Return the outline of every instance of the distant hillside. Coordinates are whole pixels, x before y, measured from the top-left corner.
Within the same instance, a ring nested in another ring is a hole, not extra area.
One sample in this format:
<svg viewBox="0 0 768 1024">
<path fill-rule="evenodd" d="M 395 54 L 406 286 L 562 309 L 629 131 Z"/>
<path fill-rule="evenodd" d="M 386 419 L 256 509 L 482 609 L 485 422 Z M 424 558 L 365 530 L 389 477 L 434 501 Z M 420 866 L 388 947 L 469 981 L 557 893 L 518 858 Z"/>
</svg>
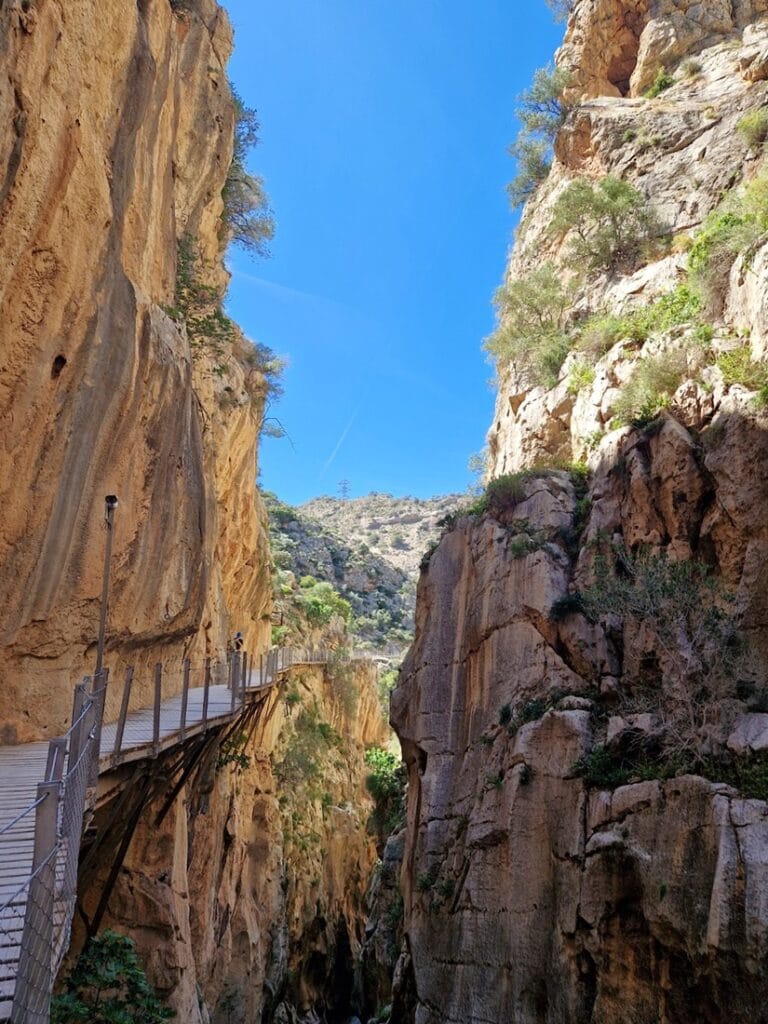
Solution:
<svg viewBox="0 0 768 1024">
<path fill-rule="evenodd" d="M 319 498 L 295 509 L 272 495 L 265 494 L 277 577 L 276 598 L 286 623 L 296 632 L 297 618 L 305 591 L 300 584 L 309 577 L 331 584 L 352 607 L 351 632 L 367 645 L 380 650 L 391 645 L 406 647 L 410 642 L 414 625 L 415 592 L 421 557 L 440 532 L 437 522 L 460 503 L 460 495 L 424 500 L 375 493 L 361 499 Z"/>
<path fill-rule="evenodd" d="M 299 511 L 305 516 L 323 525 L 326 529 L 350 542 L 366 545 L 370 552 L 406 573 L 414 583 L 418 576 L 421 557 L 440 532 L 437 522 L 463 502 L 467 496 L 458 494 L 425 499 L 395 496 L 374 492 L 366 496 L 354 499 L 320 497 L 300 506 Z"/>
</svg>

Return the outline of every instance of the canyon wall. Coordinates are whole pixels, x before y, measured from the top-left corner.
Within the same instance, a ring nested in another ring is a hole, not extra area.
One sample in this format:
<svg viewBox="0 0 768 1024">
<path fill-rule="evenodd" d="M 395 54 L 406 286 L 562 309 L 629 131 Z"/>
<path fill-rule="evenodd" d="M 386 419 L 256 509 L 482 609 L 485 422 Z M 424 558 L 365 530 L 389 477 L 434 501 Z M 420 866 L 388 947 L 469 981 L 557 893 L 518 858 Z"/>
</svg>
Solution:
<svg viewBox="0 0 768 1024">
<path fill-rule="evenodd" d="M 526 207 L 507 271 L 506 284 L 523 279 L 548 259 L 562 267 L 571 241 L 549 229 L 557 200 L 577 177 L 595 184 L 610 174 L 634 185 L 654 208 L 670 242 L 629 268 L 591 271 L 575 290 L 569 321 L 575 340 L 553 380 L 537 381 L 516 361 L 500 366 L 495 418 L 489 436 L 489 498 L 458 517 L 429 560 L 419 584 L 416 637 L 392 700 L 392 716 L 409 768 L 407 840 L 404 854 L 405 950 L 397 967 L 392 1022 L 514 1024 L 677 1024 L 762 1020 L 768 989 L 764 966 L 768 943 L 768 810 L 764 788 L 745 781 L 765 771 L 768 725 L 762 698 L 766 686 L 768 429 L 763 393 L 768 251 L 763 232 L 728 262 L 715 304 L 633 331 L 630 317 L 691 281 L 687 256 L 707 215 L 717 208 L 738 218 L 745 187 L 764 176 L 762 149 L 739 128 L 745 114 L 765 108 L 768 47 L 766 4 L 577 0 L 558 61 L 570 71 L 567 118 L 556 139 L 553 168 Z M 719 696 L 700 657 L 690 690 L 679 683 L 697 656 L 682 631 L 664 647 L 664 623 L 620 605 L 590 613 L 586 597 L 600 582 L 600 557 L 614 560 L 626 594 L 648 565 L 669 581 L 679 565 L 695 567 L 666 606 L 675 616 L 705 576 L 727 607 L 747 654 Z M 675 373 L 645 409 L 621 420 L 616 407 L 640 369 L 675 360 Z M 602 348 L 580 348 L 590 316 L 620 320 L 616 336 Z M 672 692 L 688 696 L 690 721 L 670 755 Z M 655 98 L 642 95 L 662 67 L 674 81 Z M 753 375 L 729 372 L 738 359 Z"/>
<path fill-rule="evenodd" d="M 233 630 L 242 630 L 252 651 L 265 642 L 270 603 L 265 530 L 255 486 L 257 441 L 262 413 L 264 378 L 250 364 L 245 339 L 220 349 L 199 336 L 193 346 L 182 322 L 173 318 L 179 240 L 194 238 L 199 282 L 221 295 L 227 281 L 222 262 L 222 189 L 232 157 L 235 110 L 225 70 L 232 44 L 230 22 L 214 0 L 200 0 L 175 13 L 168 0 L 142 0 L 138 4 L 13 0 L 0 5 L 0 247 L 4 255 L 0 272 L 0 504 L 4 512 L 0 540 L 0 662 L 0 735 L 8 743 L 61 733 L 71 708 L 72 685 L 93 668 L 105 537 L 103 514 L 105 494 L 118 494 L 106 663 L 115 674 L 128 662 L 137 666 L 136 706 L 147 704 L 151 663 L 219 653 Z"/>
<path fill-rule="evenodd" d="M 347 1018 L 354 1000 L 354 969 L 364 940 L 366 888 L 376 859 L 376 848 L 365 826 L 373 805 L 365 787 L 364 749 L 386 742 L 388 731 L 378 700 L 375 668 L 366 662 L 337 667 L 294 669 L 284 684 L 270 693 L 244 743 L 225 741 L 209 755 L 201 774 L 183 788 L 160 823 L 157 819 L 168 792 L 144 808 L 111 893 L 102 925 L 133 937 L 149 978 L 166 1005 L 188 1024 L 240 1024 L 255 1020 L 290 1022 L 326 1012 Z M 81 891 L 81 911 L 91 920 L 113 863 L 107 857 Z M 96 832 L 111 818 L 113 802 L 101 808 L 95 823 Z M 72 952 L 81 947 L 83 936 L 77 933 Z"/>
</svg>

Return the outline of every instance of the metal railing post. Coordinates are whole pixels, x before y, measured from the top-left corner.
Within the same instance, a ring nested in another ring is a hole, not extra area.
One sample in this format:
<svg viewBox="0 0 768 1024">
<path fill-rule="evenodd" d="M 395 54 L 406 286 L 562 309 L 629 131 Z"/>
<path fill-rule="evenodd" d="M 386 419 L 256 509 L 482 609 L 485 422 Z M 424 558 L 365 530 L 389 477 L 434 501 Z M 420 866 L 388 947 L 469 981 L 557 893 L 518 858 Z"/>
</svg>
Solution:
<svg viewBox="0 0 768 1024">
<path fill-rule="evenodd" d="M 88 697 L 88 683 L 84 682 L 76 685 L 74 694 L 72 720 L 72 730 L 70 735 L 69 760 L 70 765 L 75 764 L 79 759 L 83 746 L 83 739 L 85 724 L 84 708 Z"/>
<path fill-rule="evenodd" d="M 55 887 L 58 809 L 61 792 L 60 779 L 38 785 L 33 860 L 20 952 L 12 1015 L 13 1024 L 48 1024 L 50 1013 L 50 1001 L 53 985 L 54 891 Z"/>
<path fill-rule="evenodd" d="M 156 663 L 154 673 L 154 696 L 153 719 L 153 746 L 155 755 L 159 752 L 160 733 L 160 712 L 162 696 L 162 663 Z"/>
<path fill-rule="evenodd" d="M 190 674 L 190 659 L 184 659 L 183 664 L 183 683 L 180 718 L 180 740 L 183 741 L 185 737 L 189 690 Z"/>
<path fill-rule="evenodd" d="M 126 671 L 126 675 L 124 685 L 119 716 L 117 724 L 113 753 L 114 758 L 119 757 L 121 750 L 127 716 L 130 704 L 130 700 L 134 671 L 133 666 L 129 666 Z"/>
<path fill-rule="evenodd" d="M 210 687 L 211 679 L 211 660 L 209 656 L 205 661 L 204 690 L 203 695 L 202 718 L 203 729 L 207 726 Z"/>
<path fill-rule="evenodd" d="M 233 652 L 230 659 L 229 681 L 230 691 L 230 713 L 235 714 L 238 677 L 239 662 L 240 656 L 239 652 Z"/>
</svg>

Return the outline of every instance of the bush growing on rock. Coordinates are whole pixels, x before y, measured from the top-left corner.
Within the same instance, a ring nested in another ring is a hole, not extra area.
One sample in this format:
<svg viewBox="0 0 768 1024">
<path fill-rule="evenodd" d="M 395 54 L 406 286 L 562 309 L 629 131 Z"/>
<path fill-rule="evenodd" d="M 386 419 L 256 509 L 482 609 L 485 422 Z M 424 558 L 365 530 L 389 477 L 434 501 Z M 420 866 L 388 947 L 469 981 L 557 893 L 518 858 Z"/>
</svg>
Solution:
<svg viewBox="0 0 768 1024">
<path fill-rule="evenodd" d="M 661 233 L 659 222 L 646 197 L 629 183 L 609 175 L 595 186 L 585 178 L 579 178 L 566 188 L 555 203 L 550 229 L 552 236 L 570 237 L 566 261 L 573 269 L 580 269 L 585 265 L 591 269 L 612 271 L 632 269 L 636 265 L 645 245 Z"/>
<path fill-rule="evenodd" d="M 563 282 L 562 274 L 551 264 L 545 264 L 528 275 L 511 281 L 498 290 L 495 299 L 499 320 L 499 328 L 486 340 L 485 347 L 501 367 L 511 362 L 528 374 L 535 383 L 553 385 L 570 347 L 566 328 L 567 320 L 574 293 L 573 286 Z"/>
<path fill-rule="evenodd" d="M 665 68 L 660 67 L 653 82 L 649 89 L 644 94 L 646 98 L 651 99 L 658 97 L 663 92 L 670 88 L 675 82 L 674 76 Z"/>
<path fill-rule="evenodd" d="M 757 401 L 759 405 L 768 405 L 768 367 L 765 363 L 752 361 L 750 346 L 744 346 L 722 354 L 717 360 L 717 365 L 723 375 L 724 383 L 729 386 L 736 384 L 741 385 L 749 390 L 757 392 Z"/>
<path fill-rule="evenodd" d="M 745 114 L 737 123 L 737 130 L 751 148 L 756 149 L 762 145 L 768 138 L 768 107 L 762 107 Z"/>
<path fill-rule="evenodd" d="M 159 1024 L 175 1016 L 173 1011 L 162 1007 L 139 962 L 133 940 L 108 929 L 98 936 L 91 938 L 68 975 L 63 992 L 53 997 L 51 1004 L 51 1024 L 73 1024 L 86 1021 L 93 1024 Z"/>
<path fill-rule="evenodd" d="M 728 288 L 730 271 L 739 254 L 748 254 L 768 229 L 768 175 L 762 174 L 754 179 L 744 188 L 728 195 L 722 204 L 706 218 L 689 251 L 688 262 L 692 287 L 701 294 L 703 311 L 717 317 L 722 311 Z"/>
<path fill-rule="evenodd" d="M 615 418 L 619 424 L 630 424 L 634 426 L 644 426 L 658 414 L 659 410 L 669 405 L 673 394 L 684 380 L 687 364 L 684 352 L 674 351 L 659 356 L 640 359 L 630 380 L 624 388 L 621 395 L 614 405 Z"/>
<path fill-rule="evenodd" d="M 643 633 L 645 649 L 654 651 L 653 668 L 642 657 L 634 669 L 634 676 L 624 676 L 629 689 L 638 691 L 645 710 L 655 709 L 663 722 L 663 744 L 668 755 L 700 750 L 705 745 L 719 742 L 733 712 L 738 674 L 744 664 L 744 648 L 732 595 L 723 588 L 704 563 L 690 560 L 673 561 L 665 553 L 657 554 L 642 550 L 635 554 L 617 546 L 610 557 L 601 551 L 595 561 L 595 583 L 581 594 L 586 615 L 594 622 L 607 616 L 618 616 L 637 638 Z"/>
</svg>

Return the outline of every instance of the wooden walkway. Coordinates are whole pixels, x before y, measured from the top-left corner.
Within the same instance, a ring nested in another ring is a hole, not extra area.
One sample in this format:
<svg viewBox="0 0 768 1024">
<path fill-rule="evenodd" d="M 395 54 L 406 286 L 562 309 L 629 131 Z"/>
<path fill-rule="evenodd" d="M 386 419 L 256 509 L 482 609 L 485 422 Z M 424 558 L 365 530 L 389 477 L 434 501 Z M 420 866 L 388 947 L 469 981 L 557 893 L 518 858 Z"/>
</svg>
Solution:
<svg viewBox="0 0 768 1024">
<path fill-rule="evenodd" d="M 0 1021 L 9 1021 L 16 982 L 35 840 L 35 804 L 38 784 L 45 778 L 49 754 L 49 742 L 42 742 L 0 747 Z M 225 723 L 239 714 L 243 706 L 276 684 L 282 674 L 295 664 L 321 664 L 328 659 L 306 655 L 307 662 L 294 657 L 281 660 L 277 658 L 249 671 L 247 678 L 239 687 L 234 703 L 231 689 L 225 685 L 190 688 L 187 693 L 186 710 L 182 716 L 182 694 L 161 701 L 158 711 L 153 707 L 130 712 L 126 715 L 120 745 L 119 763 L 155 757 L 185 739 Z M 118 725 L 113 723 L 102 726 L 99 750 L 99 775 L 114 770 L 116 760 L 114 756 Z"/>
</svg>

